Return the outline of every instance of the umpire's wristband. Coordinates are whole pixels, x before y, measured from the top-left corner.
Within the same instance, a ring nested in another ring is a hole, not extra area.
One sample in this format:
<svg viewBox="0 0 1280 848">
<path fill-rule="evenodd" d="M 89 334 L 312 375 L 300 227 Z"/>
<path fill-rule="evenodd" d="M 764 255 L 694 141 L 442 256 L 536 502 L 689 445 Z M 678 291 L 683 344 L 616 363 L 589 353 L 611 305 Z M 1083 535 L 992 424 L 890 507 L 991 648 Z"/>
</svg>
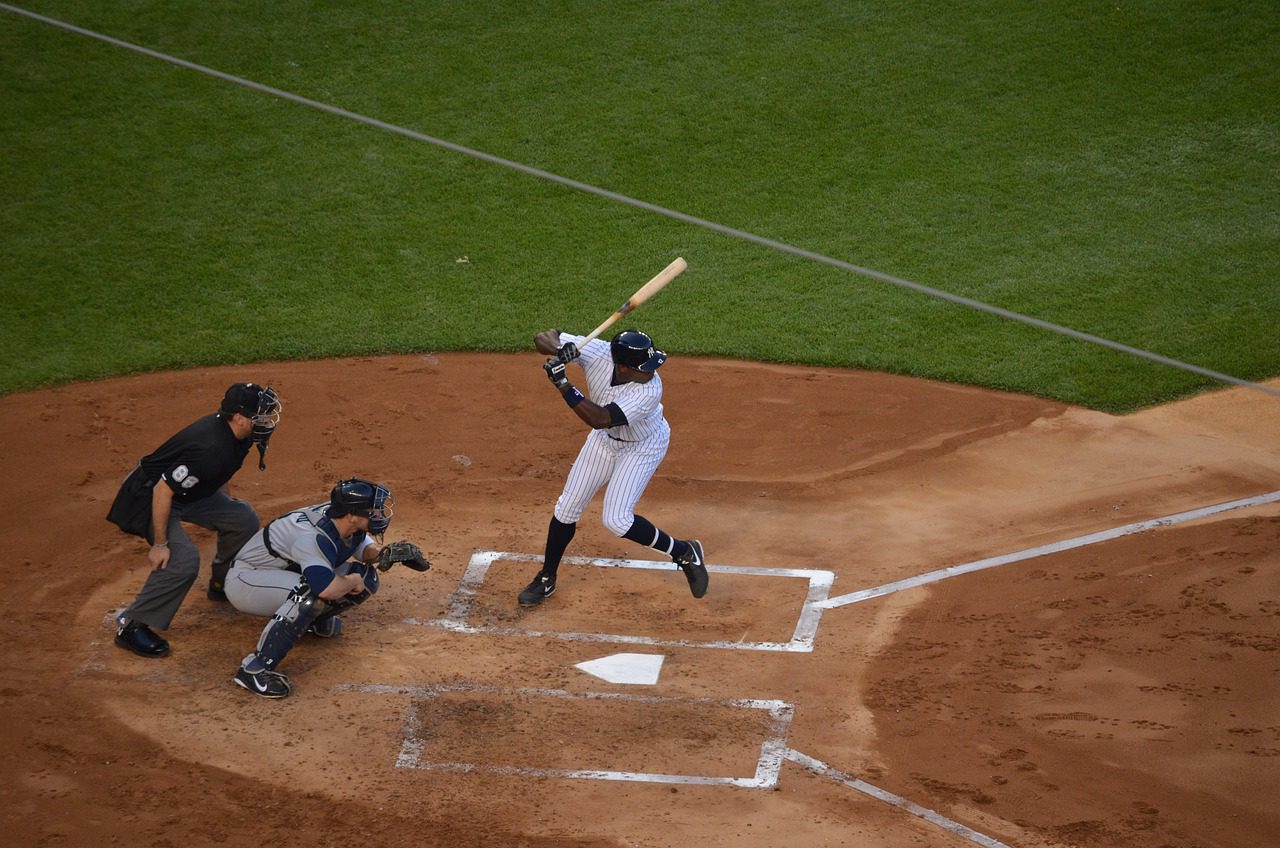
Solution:
<svg viewBox="0 0 1280 848">
<path fill-rule="evenodd" d="M 586 399 L 584 394 L 576 387 L 570 386 L 567 391 L 563 392 L 562 396 L 569 407 L 573 408 Z"/>
</svg>

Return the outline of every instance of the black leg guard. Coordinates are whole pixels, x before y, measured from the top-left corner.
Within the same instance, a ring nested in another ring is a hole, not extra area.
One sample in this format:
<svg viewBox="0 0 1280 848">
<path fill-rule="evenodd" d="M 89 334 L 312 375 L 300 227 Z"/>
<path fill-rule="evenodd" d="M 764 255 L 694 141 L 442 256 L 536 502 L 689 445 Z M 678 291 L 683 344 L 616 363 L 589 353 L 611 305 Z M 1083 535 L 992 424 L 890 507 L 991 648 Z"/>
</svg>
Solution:
<svg viewBox="0 0 1280 848">
<path fill-rule="evenodd" d="M 311 625 L 321 625 L 326 621 L 357 605 L 361 604 L 378 591 L 380 585 L 378 570 L 370 564 L 361 564 L 351 568 L 350 573 L 361 573 L 364 580 L 366 590 L 356 595 L 347 595 L 335 601 L 323 602 L 324 608 L 313 621 Z"/>
<path fill-rule="evenodd" d="M 267 670 L 274 670 L 283 659 L 309 625 L 323 612 L 327 604 L 312 595 L 306 583 L 302 581 L 291 593 L 262 631 L 256 651 L 244 660 L 244 667 L 254 671 L 258 665 Z"/>
</svg>

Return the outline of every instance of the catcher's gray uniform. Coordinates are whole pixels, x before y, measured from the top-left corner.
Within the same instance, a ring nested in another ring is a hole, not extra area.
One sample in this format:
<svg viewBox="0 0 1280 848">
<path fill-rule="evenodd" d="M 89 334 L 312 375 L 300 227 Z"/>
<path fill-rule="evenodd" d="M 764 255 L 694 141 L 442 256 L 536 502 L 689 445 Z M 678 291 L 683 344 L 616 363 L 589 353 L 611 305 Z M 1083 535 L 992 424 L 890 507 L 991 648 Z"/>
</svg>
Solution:
<svg viewBox="0 0 1280 848">
<path fill-rule="evenodd" d="M 351 539 L 342 539 L 326 512 L 330 504 L 326 502 L 289 513 L 271 522 L 240 550 L 226 579 L 226 595 L 237 610 L 260 616 L 272 616 L 287 601 L 291 592 L 304 580 L 312 594 L 318 596 L 336 576 L 349 573 L 353 567 L 364 568 L 366 584 L 374 592 L 377 587 L 376 571 L 362 563 L 354 563 L 374 541 L 367 533 L 358 530 Z"/>
<path fill-rule="evenodd" d="M 275 669 L 305 631 L 326 638 L 341 633 L 340 612 L 368 600 L 379 588 L 379 572 L 398 562 L 420 572 L 430 567 L 417 545 L 404 541 L 381 545 L 369 535 L 385 533 L 393 513 L 391 492 L 384 486 L 358 477 L 339 481 L 332 489 L 329 502 L 295 510 L 272 521 L 240 550 L 226 580 L 226 597 L 238 610 L 272 617 L 262 631 L 255 650 L 245 657 L 234 679 L 236 684 L 266 698 L 285 698 L 292 690 L 288 678 Z"/>
</svg>

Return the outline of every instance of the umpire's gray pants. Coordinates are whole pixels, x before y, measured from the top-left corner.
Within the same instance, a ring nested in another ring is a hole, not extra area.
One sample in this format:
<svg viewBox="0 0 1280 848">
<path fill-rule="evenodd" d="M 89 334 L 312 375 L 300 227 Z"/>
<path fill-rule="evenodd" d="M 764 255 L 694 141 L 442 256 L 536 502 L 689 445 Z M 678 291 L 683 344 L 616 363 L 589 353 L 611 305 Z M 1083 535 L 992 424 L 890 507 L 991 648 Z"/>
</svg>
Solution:
<svg viewBox="0 0 1280 848">
<path fill-rule="evenodd" d="M 217 547 L 215 562 L 229 562 L 245 543 L 260 529 L 258 516 L 250 505 L 218 491 L 210 497 L 188 504 L 173 503 L 167 529 L 170 558 L 166 568 L 152 570 L 132 604 L 124 612 L 121 617 L 160 629 L 167 629 L 199 573 L 200 552 L 183 527 L 183 521 L 217 532 Z"/>
</svg>

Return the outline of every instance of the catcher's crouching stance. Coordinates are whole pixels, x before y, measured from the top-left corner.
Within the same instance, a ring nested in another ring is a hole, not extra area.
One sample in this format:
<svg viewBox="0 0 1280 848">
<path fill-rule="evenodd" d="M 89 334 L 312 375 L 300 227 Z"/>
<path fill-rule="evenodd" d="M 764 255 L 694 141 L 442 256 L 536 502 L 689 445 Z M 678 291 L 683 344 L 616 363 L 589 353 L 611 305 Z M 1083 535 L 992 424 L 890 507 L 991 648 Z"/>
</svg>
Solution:
<svg viewBox="0 0 1280 848">
<path fill-rule="evenodd" d="M 261 633 L 256 649 L 245 657 L 233 680 L 239 686 L 266 698 L 283 698 L 292 691 L 288 678 L 276 668 L 303 633 L 328 638 L 342 633 L 342 612 L 364 602 L 378 590 L 379 574 L 398 562 L 419 572 L 430 567 L 417 545 L 404 541 L 383 545 L 378 541 L 389 526 L 394 502 L 387 487 L 356 477 L 335 484 L 327 502 L 289 512 L 271 522 L 241 549 L 226 579 L 226 598 L 241 612 L 272 617 Z"/>
</svg>

